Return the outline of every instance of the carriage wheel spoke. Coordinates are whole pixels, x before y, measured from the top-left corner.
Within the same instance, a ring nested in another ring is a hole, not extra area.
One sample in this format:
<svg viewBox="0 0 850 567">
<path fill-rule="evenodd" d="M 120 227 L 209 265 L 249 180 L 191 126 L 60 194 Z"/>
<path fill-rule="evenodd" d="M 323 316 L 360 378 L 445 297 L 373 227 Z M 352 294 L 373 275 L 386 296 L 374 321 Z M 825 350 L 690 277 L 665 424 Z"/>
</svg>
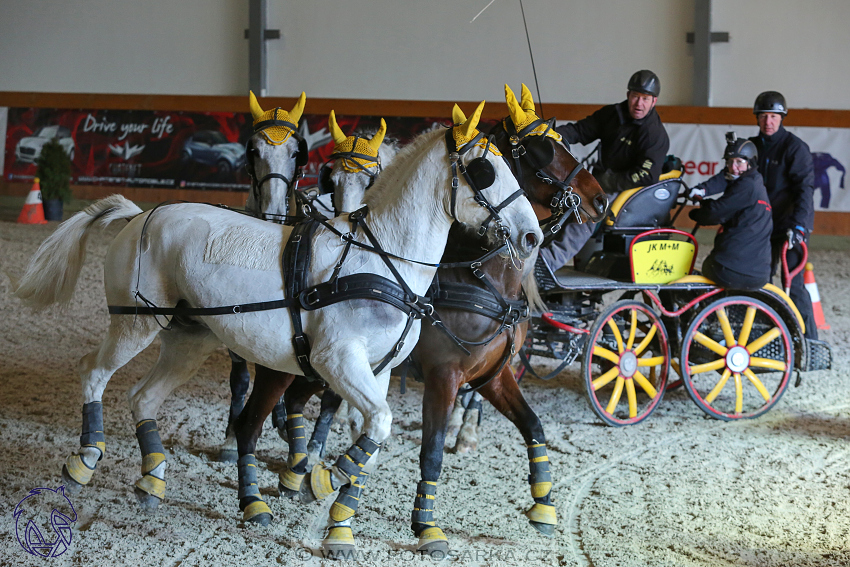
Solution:
<svg viewBox="0 0 850 567">
<path fill-rule="evenodd" d="M 616 340 L 618 349 L 618 353 L 622 353 L 624 350 L 623 345 L 623 341 L 622 336 L 618 327 L 612 316 L 607 323 L 613 334 Z"/>
<path fill-rule="evenodd" d="M 609 383 L 618 376 L 619 372 L 619 367 L 614 367 L 609 370 L 605 373 L 599 377 L 592 381 L 594 391 L 598 390 L 603 387 Z"/>
<path fill-rule="evenodd" d="M 744 374 L 756 388 L 763 397 L 765 401 L 770 401 L 770 395 L 767 390 L 763 384 L 753 372 L 753 371 L 748 368 L 744 370 Z"/>
<path fill-rule="evenodd" d="M 634 380 L 625 380 L 628 401 L 629 411 L 629 417 L 633 418 L 637 416 L 637 404 L 635 388 L 634 384 Z"/>
<path fill-rule="evenodd" d="M 634 373 L 633 379 L 646 393 L 650 398 L 654 399 L 658 393 L 652 382 L 646 378 L 643 374 L 638 371 Z M 653 367 L 650 375 L 654 382 L 654 376 L 655 368 Z"/>
<path fill-rule="evenodd" d="M 731 371 L 727 368 L 723 373 L 720 380 L 718 382 L 708 395 L 705 398 L 706 403 L 711 404 L 716 398 L 720 393 L 726 384 L 728 380 L 731 375 Z"/>
<path fill-rule="evenodd" d="M 771 342 L 776 338 L 780 336 L 781 332 L 778 327 L 774 327 L 763 335 L 746 346 L 747 351 L 752 354 Z"/>
<path fill-rule="evenodd" d="M 705 372 L 722 369 L 726 364 L 725 359 L 718 359 L 718 360 L 711 362 L 697 365 L 689 367 L 689 371 L 691 375 L 699 374 Z"/>
<path fill-rule="evenodd" d="M 734 338 L 734 336 L 725 308 L 721 307 L 716 311 L 716 315 L 720 323 L 726 343 L 727 348 L 737 344 Z"/>
<path fill-rule="evenodd" d="M 743 403 L 743 390 L 741 378 L 741 374 L 737 372 L 733 374 L 735 385 L 736 392 L 735 413 L 739 415 L 742 411 Z"/>
<path fill-rule="evenodd" d="M 620 357 L 606 348 L 599 345 L 594 345 L 593 350 L 593 354 L 614 363 L 619 365 Z"/>
<path fill-rule="evenodd" d="M 631 312 L 631 316 L 630 329 L 626 347 L 625 346 L 626 350 L 631 350 L 634 343 L 637 327 L 637 310 L 633 309 Z"/>
<path fill-rule="evenodd" d="M 625 381 L 623 377 L 618 375 L 614 390 L 605 411 L 609 414 L 612 414 L 616 408 L 621 396 L 623 389 Z"/>
<path fill-rule="evenodd" d="M 728 352 L 728 348 L 721 345 L 709 337 L 700 332 L 696 332 L 694 335 L 694 341 L 721 356 L 725 356 Z"/>
<path fill-rule="evenodd" d="M 639 358 L 637 362 L 638 367 L 652 367 L 663 364 L 665 360 L 665 356 L 657 356 L 655 357 L 643 358 Z"/>
<path fill-rule="evenodd" d="M 648 345 L 653 338 L 657 330 L 657 327 L 654 323 L 639 344 L 634 350 L 635 355 L 639 356 Z"/>
<path fill-rule="evenodd" d="M 751 357 L 750 362 L 750 366 L 753 367 L 766 368 L 770 369 L 784 372 L 787 367 L 784 362 L 775 360 L 757 357 Z"/>
<path fill-rule="evenodd" d="M 738 344 L 743 345 L 747 344 L 752 327 L 757 311 L 755 307 L 749 306 L 747 310 L 741 330 L 739 335 Z"/>
</svg>

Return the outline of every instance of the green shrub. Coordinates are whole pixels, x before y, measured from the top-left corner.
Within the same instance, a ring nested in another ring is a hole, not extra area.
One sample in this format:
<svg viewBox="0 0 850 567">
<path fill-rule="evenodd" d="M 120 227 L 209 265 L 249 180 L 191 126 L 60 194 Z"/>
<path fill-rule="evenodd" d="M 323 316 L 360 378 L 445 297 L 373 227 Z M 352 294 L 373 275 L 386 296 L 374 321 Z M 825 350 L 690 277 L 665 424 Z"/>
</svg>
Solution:
<svg viewBox="0 0 850 567">
<path fill-rule="evenodd" d="M 37 162 L 37 174 L 39 178 L 42 199 L 61 199 L 65 202 L 69 201 L 72 195 L 70 186 L 71 170 L 71 160 L 57 139 L 52 139 L 43 146 Z"/>
</svg>

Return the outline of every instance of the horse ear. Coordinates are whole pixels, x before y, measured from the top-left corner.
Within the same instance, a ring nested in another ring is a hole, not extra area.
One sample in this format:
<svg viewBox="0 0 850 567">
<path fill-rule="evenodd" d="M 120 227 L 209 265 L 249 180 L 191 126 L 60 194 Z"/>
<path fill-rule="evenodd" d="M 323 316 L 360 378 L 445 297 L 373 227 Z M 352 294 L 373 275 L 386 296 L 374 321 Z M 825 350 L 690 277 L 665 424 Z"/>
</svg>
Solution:
<svg viewBox="0 0 850 567">
<path fill-rule="evenodd" d="M 252 91 L 249 91 L 249 105 L 252 116 L 255 122 L 261 118 L 264 113 L 258 102 L 256 97 Z"/>
<path fill-rule="evenodd" d="M 530 111 L 536 115 L 536 111 L 535 106 L 532 95 L 530 91 L 527 86 L 523 83 L 521 86 L 521 105 L 522 109 L 528 112 Z"/>
<path fill-rule="evenodd" d="M 476 128 L 479 122 L 486 101 L 481 101 L 481 102 L 473 114 L 461 125 L 456 127 L 460 135 L 461 139 L 468 140 L 472 139 L 474 137 Z"/>
<path fill-rule="evenodd" d="M 335 145 L 339 146 L 341 144 L 346 140 L 346 136 L 341 130 L 337 123 L 334 110 L 331 110 L 329 116 L 328 124 L 330 132 L 334 141 Z"/>
<path fill-rule="evenodd" d="M 466 122 L 466 116 L 457 104 L 455 104 L 452 111 L 452 121 L 454 125 L 460 125 Z"/>
<path fill-rule="evenodd" d="M 302 115 L 305 106 L 306 100 L 306 96 L 304 92 L 302 92 L 298 100 L 293 108 L 289 113 L 289 121 L 297 125 L 299 120 Z"/>
<path fill-rule="evenodd" d="M 527 121 L 526 114 L 510 88 L 506 83 L 505 88 L 506 101 L 512 121 L 515 127 Z"/>
<path fill-rule="evenodd" d="M 385 121 L 382 117 L 379 129 L 368 143 L 376 152 L 378 151 L 386 133 L 386 125 Z"/>
</svg>

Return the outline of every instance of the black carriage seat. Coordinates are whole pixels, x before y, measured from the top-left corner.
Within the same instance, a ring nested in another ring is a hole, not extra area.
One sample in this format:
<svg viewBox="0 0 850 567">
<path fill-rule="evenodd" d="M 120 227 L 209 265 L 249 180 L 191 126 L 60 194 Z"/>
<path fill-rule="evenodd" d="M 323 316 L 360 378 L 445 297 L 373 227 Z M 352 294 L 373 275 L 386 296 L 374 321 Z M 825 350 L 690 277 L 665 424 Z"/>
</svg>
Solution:
<svg viewBox="0 0 850 567">
<path fill-rule="evenodd" d="M 657 228 L 669 225 L 670 213 L 676 202 L 682 182 L 682 170 L 662 174 L 659 183 L 648 186 L 631 189 L 620 193 L 615 199 L 610 208 L 609 217 L 606 221 L 606 227 L 612 227 L 620 229 L 636 227 L 645 228 Z"/>
</svg>

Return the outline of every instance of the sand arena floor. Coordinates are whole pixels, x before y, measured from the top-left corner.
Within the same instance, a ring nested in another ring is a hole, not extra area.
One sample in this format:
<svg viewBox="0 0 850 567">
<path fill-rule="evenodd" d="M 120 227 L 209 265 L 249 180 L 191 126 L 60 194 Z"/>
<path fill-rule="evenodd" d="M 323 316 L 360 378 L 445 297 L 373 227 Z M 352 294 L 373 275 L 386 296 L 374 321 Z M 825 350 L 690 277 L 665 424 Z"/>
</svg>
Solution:
<svg viewBox="0 0 850 567">
<path fill-rule="evenodd" d="M 667 393 L 659 410 L 641 425 L 618 429 L 602 426 L 586 403 L 577 363 L 548 383 L 527 379 L 521 386 L 545 427 L 555 484 L 554 493 L 560 522 L 551 540 L 529 528 L 522 512 L 530 506 L 525 450 L 520 435 L 509 422 L 486 405 L 478 451 L 467 456 L 447 452 L 438 492 L 437 518 L 449 538 L 454 555 L 445 565 L 550 565 L 607 567 L 844 566 L 850 564 L 850 362 L 846 346 L 850 332 L 850 252 L 822 249 L 811 254 L 831 331 L 821 333 L 834 347 L 834 370 L 805 375 L 801 387 L 790 387 L 775 409 L 759 419 L 732 423 L 707 419 L 682 389 Z M 268 428 L 258 447 L 261 489 L 276 518 L 269 528 L 243 525 L 237 505 L 236 466 L 215 461 L 223 434 L 229 397 L 227 351 L 217 350 L 194 379 L 165 402 L 157 418 L 169 459 L 167 496 L 155 516 L 139 513 L 131 487 L 139 474 L 140 458 L 125 394 L 157 357 L 156 342 L 114 376 L 103 398 L 107 452 L 88 487 L 71 498 L 78 514 L 70 551 L 49 561 L 51 565 L 118 565 L 316 565 L 326 562 L 309 551 L 318 547 L 329 501 L 304 505 L 276 497 L 277 474 L 286 460 L 286 445 Z M 15 540 L 14 506 L 34 487 L 58 487 L 63 459 L 78 447 L 81 401 L 75 363 L 100 342 L 107 324 L 100 263 L 118 226 L 93 234 L 76 296 L 68 310 L 34 315 L 13 298 L 7 273 L 19 276 L 36 247 L 57 225 L 25 226 L 0 221 L 0 345 L 4 362 L 0 371 L 0 487 L 0 565 L 46 565 L 45 560 L 27 555 Z M 429 564 L 412 556 L 416 543 L 408 524 L 418 475 L 421 386 L 413 382 L 402 396 L 395 378 L 389 392 L 395 420 L 379 470 L 370 479 L 354 528 L 364 565 Z M 331 436 L 329 454 L 336 455 L 346 447 L 347 435 L 338 424 Z M 306 413 L 314 418 L 319 408 L 312 403 Z"/>
</svg>

